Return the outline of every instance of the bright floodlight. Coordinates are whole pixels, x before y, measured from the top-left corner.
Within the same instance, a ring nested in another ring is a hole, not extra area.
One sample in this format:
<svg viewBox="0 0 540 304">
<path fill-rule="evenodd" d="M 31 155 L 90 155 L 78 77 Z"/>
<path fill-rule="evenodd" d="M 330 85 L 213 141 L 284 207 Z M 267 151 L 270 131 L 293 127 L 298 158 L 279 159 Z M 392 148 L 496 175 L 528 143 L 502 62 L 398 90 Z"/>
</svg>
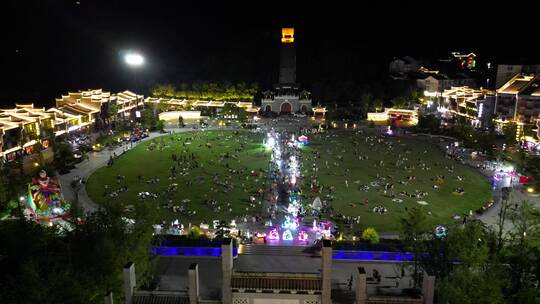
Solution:
<svg viewBox="0 0 540 304">
<path fill-rule="evenodd" d="M 132 53 L 131 54 L 127 54 L 125 57 L 125 61 L 128 65 L 133 66 L 140 66 L 144 63 L 144 59 L 140 54 Z"/>
</svg>

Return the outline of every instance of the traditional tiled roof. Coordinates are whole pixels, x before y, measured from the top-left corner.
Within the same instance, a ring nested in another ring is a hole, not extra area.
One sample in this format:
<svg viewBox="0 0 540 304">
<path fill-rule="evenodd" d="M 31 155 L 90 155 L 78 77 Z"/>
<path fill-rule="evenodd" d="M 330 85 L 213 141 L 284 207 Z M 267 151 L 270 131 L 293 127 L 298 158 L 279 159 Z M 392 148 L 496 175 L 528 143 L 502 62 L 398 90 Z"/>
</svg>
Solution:
<svg viewBox="0 0 540 304">
<path fill-rule="evenodd" d="M 99 112 L 99 109 L 96 109 L 92 107 L 86 106 L 83 104 L 79 104 L 76 103 L 72 104 L 67 104 L 58 108 L 61 109 L 59 110 L 77 115 L 85 115 Z"/>
<path fill-rule="evenodd" d="M 111 97 L 111 92 L 104 92 L 100 89 L 96 89 L 94 90 L 90 90 L 75 92 L 68 92 L 68 95 L 62 95 L 60 98 L 56 98 L 56 106 L 60 106 L 64 104 L 69 104 L 78 103 L 84 101 L 90 103 L 103 103 L 108 102 Z"/>
</svg>

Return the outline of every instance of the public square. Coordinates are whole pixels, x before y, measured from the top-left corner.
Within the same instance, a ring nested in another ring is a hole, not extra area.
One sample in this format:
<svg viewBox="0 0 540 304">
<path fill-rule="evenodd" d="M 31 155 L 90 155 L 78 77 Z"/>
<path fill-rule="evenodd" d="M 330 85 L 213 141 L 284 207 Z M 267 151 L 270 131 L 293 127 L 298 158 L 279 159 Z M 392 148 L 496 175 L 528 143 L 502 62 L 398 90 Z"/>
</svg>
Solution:
<svg viewBox="0 0 540 304">
<path fill-rule="evenodd" d="M 345 237 L 358 236 L 366 227 L 373 227 L 379 232 L 392 234 L 399 230 L 401 218 L 405 216 L 407 209 L 421 204 L 428 218 L 428 229 L 460 222 L 491 199 L 492 189 L 488 179 L 474 169 L 447 156 L 436 146 L 425 140 L 401 133 L 389 135 L 386 127 L 361 127 L 337 130 L 321 130 L 303 120 L 282 118 L 261 123 L 254 130 L 182 130 L 187 132 L 164 135 L 147 140 L 124 153 L 111 157 L 113 161 L 96 171 L 87 179 L 86 190 L 90 198 L 99 205 L 110 204 L 123 206 L 127 218 L 138 202 L 145 200 L 152 201 L 161 212 L 163 232 L 188 233 L 191 226 L 197 226 L 213 236 L 218 222 L 224 221 L 248 238 L 266 235 L 269 243 L 309 244 L 323 236 L 312 229 L 322 221 L 330 224 L 332 230 L 339 229 Z M 290 167 L 290 158 L 275 154 L 274 149 L 285 149 L 296 156 L 293 173 Z M 292 240 L 283 239 L 283 233 L 289 229 L 287 221 L 297 221 L 291 235 Z M 306 231 L 306 241 L 298 243 L 300 231 Z M 267 144 L 269 133 L 276 137 L 271 147 Z M 306 143 L 298 142 L 298 136 L 306 136 Z M 269 237 L 275 228 L 278 236 Z M 294 191 L 295 201 L 289 198 Z"/>
<path fill-rule="evenodd" d="M 530 42 L 538 17 L 513 13 L 513 26 L 501 21 L 495 3 L 456 5 L 384 5 L 379 8 L 354 3 L 321 5 L 213 3 L 122 0 L 6 1 L 6 37 L 3 44 L 4 72 L 8 76 L 0 96 L 0 304 L 38 303 L 111 304 L 505 304 L 540 303 L 540 56 Z"/>
</svg>

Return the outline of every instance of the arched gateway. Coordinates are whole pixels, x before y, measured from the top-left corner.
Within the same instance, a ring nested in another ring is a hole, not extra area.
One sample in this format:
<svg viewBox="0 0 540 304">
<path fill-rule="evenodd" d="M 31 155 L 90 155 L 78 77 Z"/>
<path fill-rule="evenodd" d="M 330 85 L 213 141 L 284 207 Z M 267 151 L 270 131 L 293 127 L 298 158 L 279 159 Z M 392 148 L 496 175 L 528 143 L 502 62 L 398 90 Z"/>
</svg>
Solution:
<svg viewBox="0 0 540 304">
<path fill-rule="evenodd" d="M 291 112 L 292 110 L 292 105 L 288 102 L 284 102 L 281 105 L 281 107 L 280 111 L 282 114 L 286 114 Z"/>
</svg>

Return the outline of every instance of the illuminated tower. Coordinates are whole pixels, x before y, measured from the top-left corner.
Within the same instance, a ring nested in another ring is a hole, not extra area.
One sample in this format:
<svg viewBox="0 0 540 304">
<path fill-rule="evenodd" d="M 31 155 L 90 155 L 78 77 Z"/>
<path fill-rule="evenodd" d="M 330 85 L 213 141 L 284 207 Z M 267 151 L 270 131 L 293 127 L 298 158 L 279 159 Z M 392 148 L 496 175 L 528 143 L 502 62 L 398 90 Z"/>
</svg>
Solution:
<svg viewBox="0 0 540 304">
<path fill-rule="evenodd" d="M 281 28 L 281 48 L 279 72 L 279 83 L 274 85 L 273 90 L 264 91 L 261 101 L 261 110 L 264 112 L 271 112 L 285 114 L 296 112 L 308 113 L 312 111 L 312 107 L 310 93 L 304 90 L 300 90 L 300 86 L 296 82 L 296 52 L 294 43 L 295 39 L 294 34 L 294 28 Z"/>
<path fill-rule="evenodd" d="M 294 28 L 282 28 L 281 49 L 280 65 L 279 76 L 279 84 L 296 84 L 296 53 L 294 43 Z"/>
</svg>

